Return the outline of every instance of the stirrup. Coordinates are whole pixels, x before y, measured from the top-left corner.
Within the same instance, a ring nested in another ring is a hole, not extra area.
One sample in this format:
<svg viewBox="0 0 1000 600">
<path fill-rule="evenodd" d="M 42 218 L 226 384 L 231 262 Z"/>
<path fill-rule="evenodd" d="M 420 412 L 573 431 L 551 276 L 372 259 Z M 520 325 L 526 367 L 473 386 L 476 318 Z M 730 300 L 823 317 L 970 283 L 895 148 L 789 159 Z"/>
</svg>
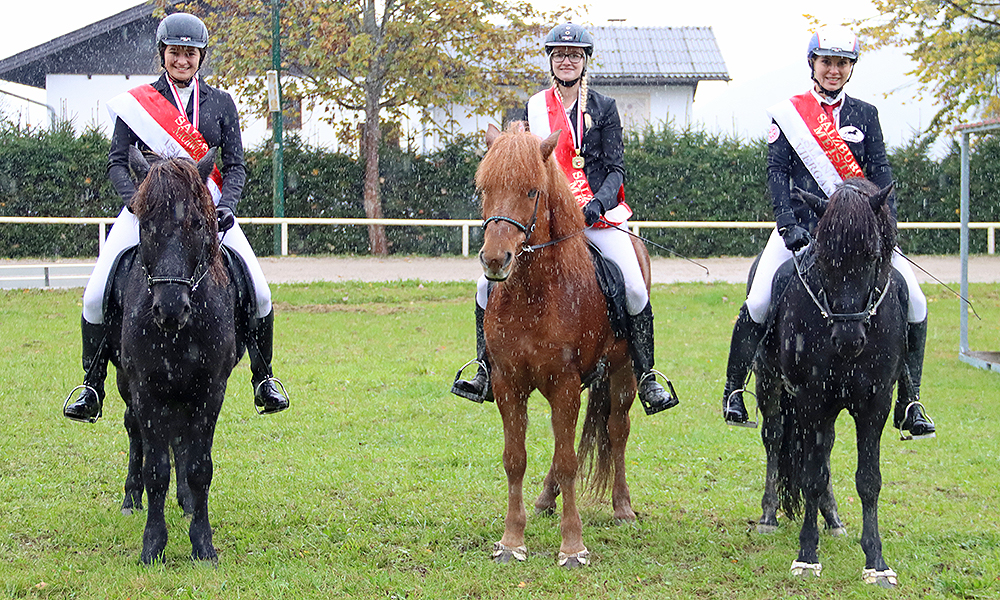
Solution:
<svg viewBox="0 0 1000 600">
<path fill-rule="evenodd" d="M 900 436 L 900 441 L 907 441 L 936 438 L 936 432 L 932 432 L 924 435 L 915 436 L 910 433 L 904 433 L 902 426 L 910 415 L 910 410 L 915 406 L 919 406 L 922 410 L 923 416 L 931 425 L 935 425 L 934 421 L 930 417 L 925 408 L 919 400 L 914 400 L 907 405 L 904 411 L 904 416 L 897 428 Z"/>
<path fill-rule="evenodd" d="M 749 394 L 754 397 L 755 413 L 754 418 L 758 420 L 751 421 L 748 416 L 748 420 L 744 422 L 738 422 L 727 420 L 725 421 L 727 425 L 738 427 L 754 428 L 758 428 L 759 413 L 759 406 L 757 402 L 757 398 L 755 393 L 744 388 L 735 390 L 727 397 L 726 402 L 727 408 L 733 396 L 738 393 L 743 394 Z M 744 409 L 746 407 L 744 401 Z"/>
<path fill-rule="evenodd" d="M 262 385 L 270 381 L 275 382 L 285 400 L 286 404 L 290 405 L 290 399 L 281 381 L 273 376 L 266 378 L 256 385 L 254 389 L 254 405 L 255 412 L 259 415 L 273 414 L 277 412 L 280 412 L 288 408 L 288 406 L 278 410 L 268 410 L 270 411 L 260 410 L 264 407 L 258 407 L 256 400 L 257 393 Z"/>
<path fill-rule="evenodd" d="M 479 358 L 475 358 L 464 364 L 457 372 L 451 389 L 451 393 L 457 396 L 479 403 L 484 403 L 489 396 L 491 385 L 489 370 L 484 360 L 480 360 Z M 478 397 L 472 397 L 456 387 L 461 378 L 463 371 L 472 364 L 475 364 L 485 372 L 486 376 L 486 386 L 483 395 Z"/>
<path fill-rule="evenodd" d="M 660 408 L 652 413 L 649 412 L 649 408 L 646 403 L 642 401 L 641 393 L 639 396 L 640 401 L 647 415 L 655 414 L 674 407 L 679 404 L 679 400 L 671 381 L 661 372 L 654 369 L 650 369 L 637 380 L 637 390 L 646 379 L 653 378 L 655 382 L 658 375 L 666 384 L 669 394 L 669 398 L 674 401 L 665 407 Z"/>
<path fill-rule="evenodd" d="M 63 411 L 63 416 L 73 421 L 93 424 L 97 422 L 101 417 L 103 413 L 103 404 L 96 389 L 86 384 L 82 384 L 73 388 L 69 393 L 64 402 Z M 78 418 L 67 414 L 66 410 L 75 392 L 82 389 L 88 389 L 93 392 L 94 396 L 98 398 L 99 404 L 101 404 L 97 416 L 87 419 Z"/>
</svg>

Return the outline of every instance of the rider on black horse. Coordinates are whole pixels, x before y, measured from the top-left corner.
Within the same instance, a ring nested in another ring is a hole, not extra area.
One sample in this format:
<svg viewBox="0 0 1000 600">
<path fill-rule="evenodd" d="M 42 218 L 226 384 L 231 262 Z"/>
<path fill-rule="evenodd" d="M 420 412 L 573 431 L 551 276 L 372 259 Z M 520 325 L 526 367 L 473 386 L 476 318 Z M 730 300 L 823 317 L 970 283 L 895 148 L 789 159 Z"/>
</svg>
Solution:
<svg viewBox="0 0 1000 600">
<path fill-rule="evenodd" d="M 860 53 L 858 38 L 845 28 L 826 28 L 814 33 L 806 49 L 813 87 L 806 93 L 777 104 L 768 110 L 772 122 L 768 135 L 767 173 L 776 226 L 760 256 L 746 302 L 742 306 L 733 331 L 723 398 L 723 417 L 731 425 L 752 426 L 741 395 L 759 343 L 766 329 L 765 320 L 771 300 L 772 281 L 779 266 L 808 244 L 817 219 L 813 211 L 791 192 L 793 186 L 827 199 L 839 182 L 853 176 L 865 177 L 883 189 L 893 183 L 876 107 L 846 95 L 843 91 Z M 896 251 L 891 264 L 906 280 L 909 293 L 907 345 L 893 425 L 917 438 L 934 436 L 935 426 L 922 409 L 919 393 L 927 328 L 927 303 L 909 263 Z M 816 137 L 812 133 L 828 120 L 833 124 L 831 137 Z M 892 216 L 896 215 L 895 198 L 893 194 L 889 199 Z"/>
<path fill-rule="evenodd" d="M 208 30 L 200 19 L 188 13 L 174 13 L 162 20 L 156 34 L 159 54 L 165 73 L 151 85 L 142 85 L 107 102 L 115 124 L 109 157 L 108 174 L 124 205 L 105 242 L 84 293 L 82 321 L 84 383 L 77 398 L 64 406 L 64 415 L 73 420 L 93 423 L 101 416 L 109 351 L 105 319 L 105 298 L 120 257 L 139 242 L 138 221 L 128 208 L 136 188 L 129 171 L 129 148 L 134 145 L 144 152 L 162 156 L 187 156 L 199 160 L 211 146 L 221 148 L 222 170 L 217 169 L 207 183 L 217 206 L 217 215 L 222 243 L 239 255 L 253 287 L 255 314 L 238 318 L 238 328 L 244 332 L 250 361 L 255 404 L 262 415 L 287 409 L 289 402 L 280 382 L 272 376 L 273 316 L 270 292 L 262 271 L 250 245 L 235 219 L 235 212 L 246 178 L 239 117 L 234 103 L 229 94 L 205 84 L 198 75 L 208 44 Z"/>
</svg>

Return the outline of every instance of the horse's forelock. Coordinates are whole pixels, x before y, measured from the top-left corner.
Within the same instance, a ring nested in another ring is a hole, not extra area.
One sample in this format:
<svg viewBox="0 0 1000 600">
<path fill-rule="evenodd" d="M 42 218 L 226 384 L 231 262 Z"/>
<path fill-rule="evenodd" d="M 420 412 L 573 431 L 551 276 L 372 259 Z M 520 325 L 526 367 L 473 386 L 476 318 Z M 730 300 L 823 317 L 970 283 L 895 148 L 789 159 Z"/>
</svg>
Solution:
<svg viewBox="0 0 1000 600">
<path fill-rule="evenodd" d="M 879 211 L 873 212 L 868 199 L 879 191 L 878 187 L 865 179 L 850 179 L 836 190 L 816 228 L 816 249 L 818 258 L 839 267 L 852 267 L 855 263 L 889 258 L 895 243 L 895 228 L 887 205 L 883 204 Z"/>
</svg>

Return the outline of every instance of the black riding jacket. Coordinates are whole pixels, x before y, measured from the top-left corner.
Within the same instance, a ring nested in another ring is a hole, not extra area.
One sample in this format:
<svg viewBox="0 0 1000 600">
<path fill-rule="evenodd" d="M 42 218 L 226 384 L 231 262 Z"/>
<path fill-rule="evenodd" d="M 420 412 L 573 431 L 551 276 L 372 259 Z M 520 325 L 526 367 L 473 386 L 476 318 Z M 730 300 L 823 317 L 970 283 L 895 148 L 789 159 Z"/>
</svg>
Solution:
<svg viewBox="0 0 1000 600">
<path fill-rule="evenodd" d="M 246 180 L 246 173 L 239 117 L 234 101 L 229 94 L 207 84 L 203 80 L 199 82 L 200 90 L 199 99 L 200 105 L 199 130 L 210 147 L 221 148 L 221 170 L 223 181 L 219 206 L 227 207 L 234 211 L 239 200 Z M 119 117 L 116 121 L 109 154 L 107 173 L 115 189 L 121 197 L 125 206 L 129 205 L 136 189 L 129 170 L 128 147 L 135 144 L 143 153 L 149 153 L 149 148 Z M 164 73 L 152 86 L 172 104 L 177 106 Z M 186 115 L 193 124 L 193 101 L 188 101 Z"/>
<path fill-rule="evenodd" d="M 592 121 L 591 126 L 586 126 L 582 142 L 581 156 L 585 159 L 584 172 L 591 190 L 601 205 L 604 213 L 619 205 L 618 192 L 625 180 L 623 131 L 615 100 L 592 90 L 588 90 L 587 101 L 587 111 Z M 527 106 L 520 116 L 521 120 L 527 121 Z M 577 119 L 570 119 L 573 127 L 577 128 Z"/>
<path fill-rule="evenodd" d="M 777 139 L 769 144 L 767 158 L 767 169 L 768 185 L 772 200 L 776 225 L 778 229 L 797 223 L 811 232 L 818 220 L 812 210 L 804 203 L 793 200 L 790 194 L 793 185 L 821 197 L 827 197 L 794 150 L 782 131 Z M 892 183 L 892 173 L 888 161 L 877 110 L 875 106 L 844 94 L 839 117 L 838 129 L 843 130 L 848 127 L 855 127 L 864 135 L 860 141 L 845 141 L 868 180 L 883 188 Z M 891 193 L 889 201 L 894 219 L 896 215 L 895 195 Z"/>
</svg>

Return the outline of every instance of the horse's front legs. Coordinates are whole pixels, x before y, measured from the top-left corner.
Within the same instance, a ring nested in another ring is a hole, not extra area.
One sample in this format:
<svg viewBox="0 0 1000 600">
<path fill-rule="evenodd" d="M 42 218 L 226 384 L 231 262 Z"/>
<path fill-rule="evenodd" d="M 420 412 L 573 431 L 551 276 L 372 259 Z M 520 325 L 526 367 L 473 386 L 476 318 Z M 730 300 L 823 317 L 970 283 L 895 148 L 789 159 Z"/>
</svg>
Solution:
<svg viewBox="0 0 1000 600">
<path fill-rule="evenodd" d="M 185 436 L 186 448 L 186 480 L 192 504 L 192 518 L 189 530 L 189 536 L 192 546 L 192 559 L 217 562 L 217 554 L 212 542 L 212 534 L 208 514 L 208 497 L 213 474 L 213 464 L 211 452 L 213 436 L 224 389 L 219 396 L 220 400 L 216 401 L 214 411 L 212 401 L 208 401 L 210 405 L 205 410 L 196 412 L 191 426 Z"/>
<path fill-rule="evenodd" d="M 503 462 L 508 484 L 508 498 L 504 532 L 501 540 L 494 544 L 493 560 L 499 563 L 508 563 L 513 559 L 524 561 L 527 557 L 524 535 L 526 524 L 526 514 L 523 497 L 523 480 L 526 468 L 526 453 L 525 442 L 527 422 L 527 394 L 515 393 L 501 377 L 494 377 L 493 387 L 496 403 L 501 415 L 504 431 L 504 441 Z"/>
<path fill-rule="evenodd" d="M 578 465 L 575 449 L 576 426 L 580 408 L 579 379 L 569 381 L 553 382 L 556 384 L 545 391 L 550 404 L 552 416 L 552 426 L 555 442 L 552 469 L 553 477 L 563 496 L 560 529 L 562 541 L 559 554 L 559 565 L 568 568 L 586 565 L 590 556 L 582 540 L 582 523 L 576 503 L 575 486 Z"/>
<path fill-rule="evenodd" d="M 140 558 L 141 562 L 148 565 L 156 561 L 162 561 L 167 539 L 167 531 L 164 514 L 164 507 L 170 479 L 170 464 L 167 440 L 161 435 L 157 435 L 153 427 L 146 426 L 143 431 L 144 449 L 143 479 L 146 490 L 148 503 L 147 519 L 143 537 L 143 547 Z M 146 415 L 139 415 L 140 423 Z"/>
<path fill-rule="evenodd" d="M 891 588 L 897 585 L 896 573 L 892 571 L 884 560 L 878 522 L 878 503 L 881 487 L 880 458 L 880 439 L 887 414 L 856 418 L 857 442 L 858 455 L 856 477 L 856 487 L 862 506 L 863 526 L 861 540 L 861 544 L 866 560 L 863 578 L 865 582 L 887 588 Z M 891 398 L 885 400 L 885 406 L 889 406 Z"/>
<path fill-rule="evenodd" d="M 800 547 L 798 557 L 791 567 L 793 574 L 801 576 L 819 576 L 822 568 L 818 558 L 819 532 L 817 520 L 817 513 L 821 497 L 828 491 L 830 477 L 829 458 L 833 442 L 834 417 L 818 423 L 815 431 L 806 433 L 799 438 L 803 447 L 802 476 L 804 501 L 803 522 L 799 537 Z"/>
<path fill-rule="evenodd" d="M 143 509 L 142 497 L 143 493 L 143 445 L 141 432 L 134 412 L 128 403 L 127 393 L 122 393 L 126 398 L 126 408 L 124 414 L 124 424 L 129 440 L 128 470 L 124 485 L 124 497 L 121 508 L 122 515 L 130 515 L 134 512 Z"/>
</svg>

